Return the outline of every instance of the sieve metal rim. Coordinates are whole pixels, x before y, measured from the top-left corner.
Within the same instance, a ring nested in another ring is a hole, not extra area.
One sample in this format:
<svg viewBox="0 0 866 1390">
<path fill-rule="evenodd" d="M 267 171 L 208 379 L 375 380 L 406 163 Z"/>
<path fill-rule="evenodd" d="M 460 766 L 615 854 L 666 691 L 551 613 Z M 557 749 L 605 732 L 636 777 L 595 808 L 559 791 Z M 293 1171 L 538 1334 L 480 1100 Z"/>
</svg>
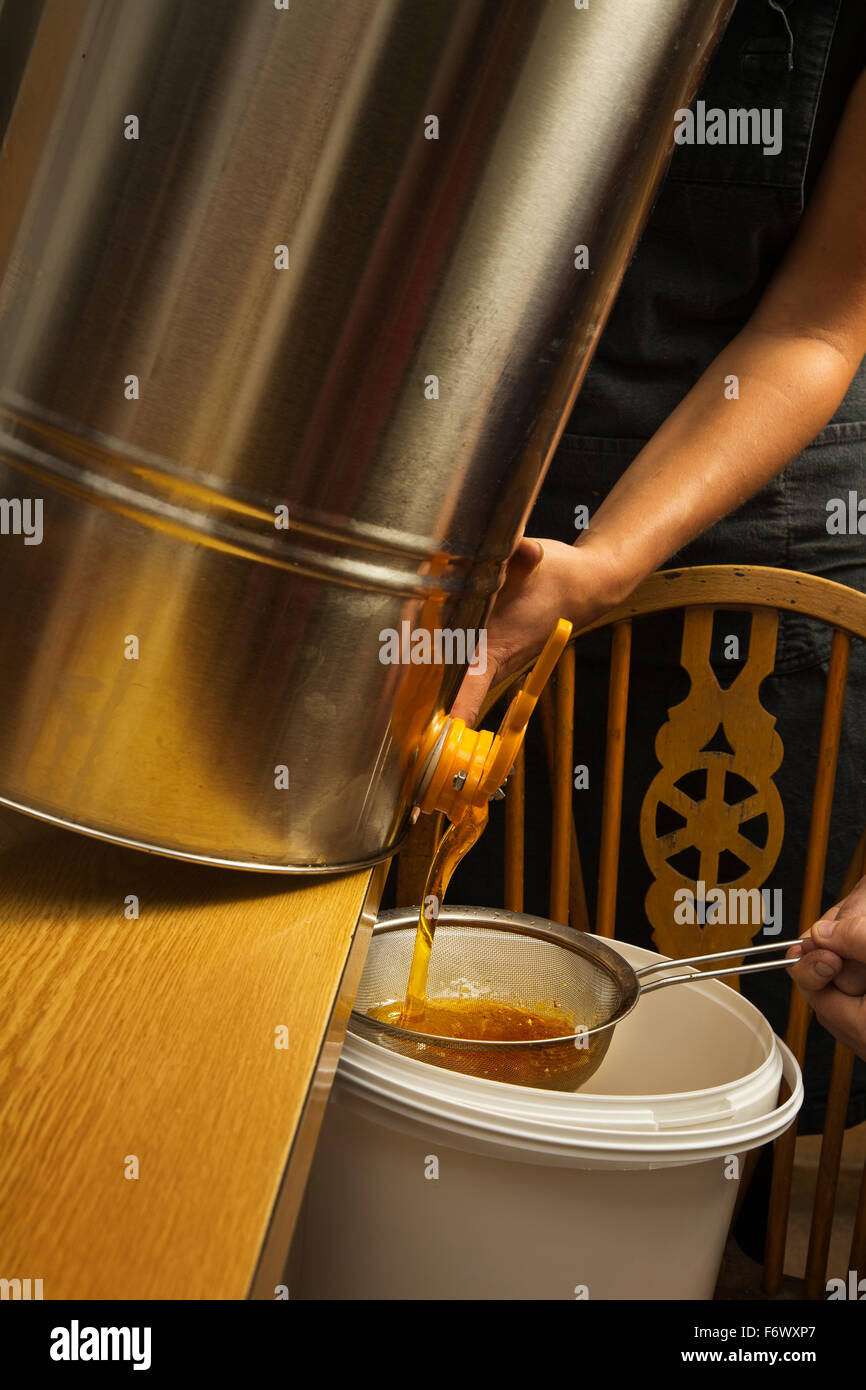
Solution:
<svg viewBox="0 0 866 1390">
<path fill-rule="evenodd" d="M 531 1040 L 502 1041 L 466 1038 L 455 1039 L 416 1031 L 371 1018 L 367 1013 L 352 1007 L 349 1026 L 353 1032 L 376 1030 L 398 1039 L 454 1050 L 466 1049 L 469 1044 L 473 1050 L 539 1050 L 612 1031 L 635 1007 L 641 996 L 640 982 L 634 970 L 625 959 L 601 938 L 540 917 L 501 909 L 454 905 L 441 907 L 437 920 L 437 930 L 441 925 L 466 926 L 530 936 L 572 951 L 607 969 L 615 978 L 621 990 L 621 1004 L 605 1023 L 560 1037 Z M 417 926 L 419 906 L 391 909 L 381 914 L 373 928 L 372 937 L 406 929 L 414 931 Z M 351 1028 L 354 1019 L 361 1028 Z"/>
</svg>

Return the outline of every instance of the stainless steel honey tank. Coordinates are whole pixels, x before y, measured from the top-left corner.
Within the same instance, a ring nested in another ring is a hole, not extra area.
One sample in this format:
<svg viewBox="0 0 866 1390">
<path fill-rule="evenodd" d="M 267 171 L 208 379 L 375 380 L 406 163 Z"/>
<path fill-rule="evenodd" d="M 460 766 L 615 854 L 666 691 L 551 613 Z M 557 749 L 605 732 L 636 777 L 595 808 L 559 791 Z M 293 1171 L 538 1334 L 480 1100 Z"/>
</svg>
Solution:
<svg viewBox="0 0 866 1390">
<path fill-rule="evenodd" d="M 535 494 L 668 158 L 676 109 L 688 104 L 733 0 L 484 0 L 36 0 L 2 7 L 0 30 L 14 84 L 3 111 L 0 226 L 0 801 L 87 832 L 189 858 L 284 872 L 363 864 L 390 853 L 404 832 L 420 737 L 460 684 L 462 666 L 383 663 L 383 631 L 478 629 Z"/>
</svg>

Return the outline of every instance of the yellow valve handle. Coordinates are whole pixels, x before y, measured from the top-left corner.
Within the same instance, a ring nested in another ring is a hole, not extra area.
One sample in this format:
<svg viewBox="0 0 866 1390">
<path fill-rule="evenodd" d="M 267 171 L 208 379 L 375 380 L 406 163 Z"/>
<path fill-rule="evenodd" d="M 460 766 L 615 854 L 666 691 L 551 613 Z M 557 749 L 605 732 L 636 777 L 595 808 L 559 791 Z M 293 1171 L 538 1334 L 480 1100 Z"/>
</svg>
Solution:
<svg viewBox="0 0 866 1390">
<path fill-rule="evenodd" d="M 497 733 L 468 729 L 463 719 L 451 719 L 435 768 L 419 803 L 422 812 L 442 811 L 454 823 L 459 823 L 470 806 L 484 806 L 509 775 L 524 737 L 530 716 L 571 635 L 572 623 L 560 618 L 521 689 L 511 701 Z"/>
</svg>

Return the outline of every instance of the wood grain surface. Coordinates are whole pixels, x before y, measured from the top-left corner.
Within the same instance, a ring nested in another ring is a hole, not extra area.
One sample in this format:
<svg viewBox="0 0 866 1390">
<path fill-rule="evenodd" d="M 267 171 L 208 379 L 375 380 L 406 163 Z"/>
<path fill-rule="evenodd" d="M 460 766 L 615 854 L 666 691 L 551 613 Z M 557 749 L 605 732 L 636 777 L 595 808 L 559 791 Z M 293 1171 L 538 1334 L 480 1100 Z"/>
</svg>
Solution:
<svg viewBox="0 0 866 1390">
<path fill-rule="evenodd" d="M 117 847 L 0 810 L 0 1277 L 42 1279 L 44 1298 L 274 1298 L 384 877 L 382 869 L 346 876 L 298 878 L 201 867 Z M 286 1028 L 288 1046 L 276 1046 Z"/>
</svg>

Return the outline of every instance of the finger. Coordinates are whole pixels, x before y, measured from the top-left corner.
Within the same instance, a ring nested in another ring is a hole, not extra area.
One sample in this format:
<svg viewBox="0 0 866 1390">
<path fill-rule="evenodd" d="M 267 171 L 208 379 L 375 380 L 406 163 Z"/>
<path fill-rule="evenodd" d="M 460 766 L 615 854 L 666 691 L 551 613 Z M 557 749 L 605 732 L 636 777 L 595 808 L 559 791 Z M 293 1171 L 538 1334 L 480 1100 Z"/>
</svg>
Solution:
<svg viewBox="0 0 866 1390">
<path fill-rule="evenodd" d="M 498 677 L 499 663 L 492 659 L 488 650 L 485 672 L 469 669 L 459 689 L 451 710 L 452 716 L 464 720 L 469 728 L 475 727 L 483 704 L 489 690 Z"/>
<path fill-rule="evenodd" d="M 808 995 L 821 991 L 840 974 L 844 963 L 839 956 L 828 950 L 816 948 L 810 952 L 804 952 L 802 958 L 791 967 L 790 976 L 804 994 Z"/>
<path fill-rule="evenodd" d="M 853 996 L 861 996 L 866 994 L 866 965 L 850 960 L 843 960 L 842 967 L 834 981 L 834 986 L 844 993 Z"/>
<path fill-rule="evenodd" d="M 843 903 L 841 901 L 830 908 L 826 913 L 822 914 L 821 921 L 833 921 L 838 917 Z"/>
<path fill-rule="evenodd" d="M 508 674 L 509 669 L 505 651 L 497 653 L 497 647 L 502 645 L 497 640 L 496 608 L 508 597 L 506 590 L 518 588 L 537 569 L 544 556 L 544 548 L 538 540 L 522 537 L 508 562 L 504 581 L 496 596 L 486 632 L 486 660 L 484 670 L 470 668 L 461 684 L 451 710 L 452 716 L 463 719 L 469 728 L 476 725 L 485 699 L 491 687 Z"/>
<path fill-rule="evenodd" d="M 856 997 L 866 994 L 866 917 L 849 918 L 840 916 L 834 920 L 823 919 L 815 924 L 811 931 L 813 946 L 817 948 L 818 956 L 828 951 L 842 962 L 833 979 L 834 986 L 842 993 Z"/>
<path fill-rule="evenodd" d="M 823 919 L 816 923 L 811 930 L 812 938 L 818 946 L 825 947 L 846 959 L 866 964 L 866 916 L 840 916 L 833 920 Z"/>
<path fill-rule="evenodd" d="M 526 537 L 522 537 L 507 564 L 505 583 L 522 583 L 531 575 L 541 562 L 544 556 L 544 549 L 540 541 Z"/>
<path fill-rule="evenodd" d="M 866 916 L 866 878 L 863 878 L 855 887 L 837 906 L 828 916 L 841 917 L 859 917 Z"/>
</svg>

